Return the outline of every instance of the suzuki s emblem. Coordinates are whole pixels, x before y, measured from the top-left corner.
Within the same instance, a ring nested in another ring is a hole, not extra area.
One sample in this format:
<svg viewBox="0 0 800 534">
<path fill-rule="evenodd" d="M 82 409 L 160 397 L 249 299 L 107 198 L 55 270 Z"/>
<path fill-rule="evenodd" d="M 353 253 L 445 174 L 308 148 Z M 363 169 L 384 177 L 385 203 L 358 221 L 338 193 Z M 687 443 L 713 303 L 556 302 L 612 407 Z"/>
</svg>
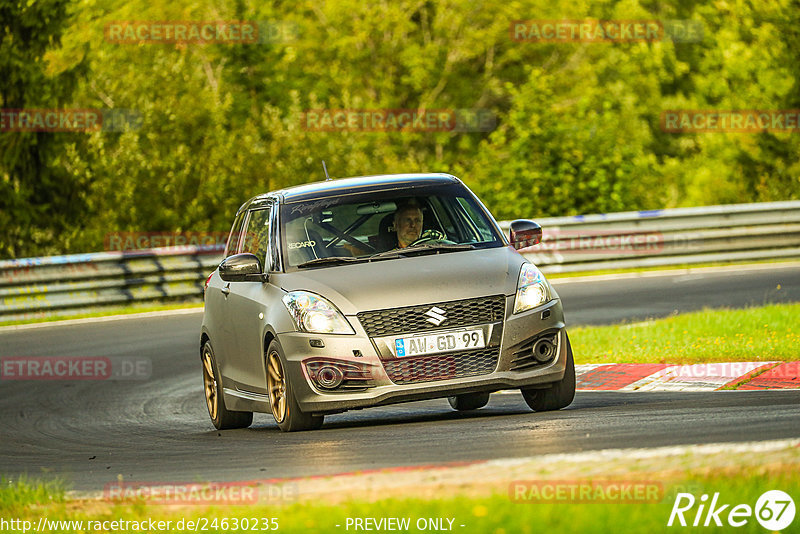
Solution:
<svg viewBox="0 0 800 534">
<path fill-rule="evenodd" d="M 445 312 L 446 311 L 434 306 L 424 314 L 428 317 L 427 321 L 437 326 L 441 325 L 446 319 Z"/>
</svg>

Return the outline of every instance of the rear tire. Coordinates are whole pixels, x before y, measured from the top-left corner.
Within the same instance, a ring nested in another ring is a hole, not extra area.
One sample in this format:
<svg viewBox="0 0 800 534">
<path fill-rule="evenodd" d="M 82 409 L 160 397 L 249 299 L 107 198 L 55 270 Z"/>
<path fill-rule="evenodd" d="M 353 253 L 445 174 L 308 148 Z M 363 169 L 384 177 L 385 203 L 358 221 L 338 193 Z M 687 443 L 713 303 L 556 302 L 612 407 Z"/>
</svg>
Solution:
<svg viewBox="0 0 800 534">
<path fill-rule="evenodd" d="M 562 380 L 553 384 L 549 389 L 535 389 L 521 390 L 523 396 L 529 407 L 535 411 L 549 411 L 561 409 L 571 404 L 574 399 L 576 386 L 576 381 L 573 355 L 570 341 L 565 332 L 566 352 L 566 367 L 564 376 Z"/>
<path fill-rule="evenodd" d="M 291 381 L 286 372 L 285 359 L 282 354 L 280 346 L 276 341 L 272 341 L 268 347 L 266 359 L 267 379 L 267 385 L 270 407 L 274 418 L 280 429 L 285 432 L 312 430 L 319 429 L 323 424 L 325 416 L 315 415 L 302 411 L 297 403 Z"/>
<path fill-rule="evenodd" d="M 225 406 L 218 368 L 210 341 L 206 341 L 201 351 L 201 361 L 203 369 L 204 389 L 208 411 L 213 424 L 219 430 L 250 427 L 253 420 L 253 412 L 229 411 Z"/>
<path fill-rule="evenodd" d="M 448 397 L 448 401 L 450 405 L 454 410 L 461 411 L 477 410 L 485 406 L 488 402 L 491 394 L 487 392 L 483 393 L 475 393 L 452 396 Z"/>
</svg>

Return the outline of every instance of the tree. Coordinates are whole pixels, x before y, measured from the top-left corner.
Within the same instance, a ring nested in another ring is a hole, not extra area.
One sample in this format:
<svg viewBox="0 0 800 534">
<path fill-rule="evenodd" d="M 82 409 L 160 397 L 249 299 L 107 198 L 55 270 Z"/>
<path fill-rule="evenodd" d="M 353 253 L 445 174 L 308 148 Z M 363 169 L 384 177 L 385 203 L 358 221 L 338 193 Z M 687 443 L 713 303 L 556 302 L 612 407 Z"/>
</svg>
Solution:
<svg viewBox="0 0 800 534">
<path fill-rule="evenodd" d="M 63 156 L 69 148 L 81 143 L 81 134 L 42 132 L 2 131 L 0 135 L 0 255 L 13 257 L 47 251 L 55 253 L 69 247 L 70 238 L 75 235 L 82 222 L 86 185 L 81 178 L 63 167 Z M 48 64 L 45 60 L 46 53 L 57 48 L 63 31 L 68 25 L 67 0 L 45 0 L 34 2 L 18 0 L 1 0 L 0 5 L 0 107 L 6 110 L 40 108 L 58 108 L 71 102 L 71 96 L 84 69 L 83 62 L 56 74 L 48 74 Z"/>
</svg>

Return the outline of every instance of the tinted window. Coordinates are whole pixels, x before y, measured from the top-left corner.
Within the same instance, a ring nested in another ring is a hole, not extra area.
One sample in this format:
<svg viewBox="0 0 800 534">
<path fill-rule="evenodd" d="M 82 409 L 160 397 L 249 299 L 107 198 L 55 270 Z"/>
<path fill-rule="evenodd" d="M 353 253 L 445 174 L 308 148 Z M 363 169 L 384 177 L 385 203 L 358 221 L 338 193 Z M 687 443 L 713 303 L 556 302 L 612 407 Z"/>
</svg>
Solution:
<svg viewBox="0 0 800 534">
<path fill-rule="evenodd" d="M 251 211 L 247 223 L 247 228 L 243 235 L 243 243 L 242 252 L 248 252 L 257 256 L 264 270 L 269 270 L 269 266 L 265 262 L 268 249 L 270 220 L 270 208 Z"/>
<path fill-rule="evenodd" d="M 238 252 L 239 244 L 241 240 L 242 229 L 247 212 L 243 211 L 237 215 L 235 219 L 226 245 L 225 256 L 227 257 L 235 254 Z"/>
</svg>

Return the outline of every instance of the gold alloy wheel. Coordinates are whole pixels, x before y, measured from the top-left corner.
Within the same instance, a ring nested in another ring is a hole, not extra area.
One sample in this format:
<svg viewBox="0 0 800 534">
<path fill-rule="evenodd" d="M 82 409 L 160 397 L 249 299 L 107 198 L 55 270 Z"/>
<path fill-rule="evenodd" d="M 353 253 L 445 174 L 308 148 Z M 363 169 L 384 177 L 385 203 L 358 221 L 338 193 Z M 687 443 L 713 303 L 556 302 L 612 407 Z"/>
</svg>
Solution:
<svg viewBox="0 0 800 534">
<path fill-rule="evenodd" d="M 208 410 L 212 420 L 216 420 L 217 416 L 218 406 L 217 385 L 213 369 L 212 356 L 210 351 L 207 347 L 203 353 L 203 369 L 204 389 Z"/>
<path fill-rule="evenodd" d="M 282 423 L 286 416 L 286 380 L 284 370 L 279 355 L 277 351 L 273 351 L 269 354 L 268 363 L 268 386 L 270 407 L 277 423 Z"/>
</svg>

